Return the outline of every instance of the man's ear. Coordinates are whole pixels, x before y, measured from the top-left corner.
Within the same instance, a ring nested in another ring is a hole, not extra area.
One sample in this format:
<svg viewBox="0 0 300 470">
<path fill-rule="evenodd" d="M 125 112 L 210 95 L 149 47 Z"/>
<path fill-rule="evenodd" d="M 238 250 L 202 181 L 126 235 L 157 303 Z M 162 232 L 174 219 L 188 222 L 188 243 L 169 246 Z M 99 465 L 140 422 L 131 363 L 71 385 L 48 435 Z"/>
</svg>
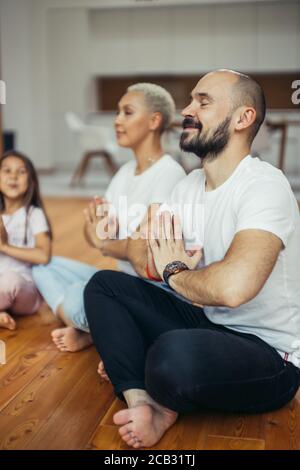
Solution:
<svg viewBox="0 0 300 470">
<path fill-rule="evenodd" d="M 162 114 L 158 112 L 151 114 L 150 123 L 150 130 L 154 131 L 158 129 L 162 126 L 162 122 L 163 118 L 162 119 Z"/>
<path fill-rule="evenodd" d="M 252 107 L 240 107 L 237 111 L 237 115 L 236 120 L 235 129 L 239 131 L 250 127 L 254 122 L 256 118 L 256 110 Z"/>
</svg>

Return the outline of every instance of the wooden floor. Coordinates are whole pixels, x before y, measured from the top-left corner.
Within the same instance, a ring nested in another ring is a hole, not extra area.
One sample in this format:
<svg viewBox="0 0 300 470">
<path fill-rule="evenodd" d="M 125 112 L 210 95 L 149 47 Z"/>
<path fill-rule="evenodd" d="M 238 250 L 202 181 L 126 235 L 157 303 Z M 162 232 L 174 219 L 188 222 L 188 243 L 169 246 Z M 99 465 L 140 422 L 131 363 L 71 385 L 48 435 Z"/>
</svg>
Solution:
<svg viewBox="0 0 300 470">
<path fill-rule="evenodd" d="M 0 337 L 6 342 L 7 352 L 7 364 L 0 366 L 0 449 L 128 449 L 119 437 L 117 427 L 113 425 L 112 417 L 115 411 L 121 409 L 124 405 L 114 397 L 112 388 L 109 384 L 101 382 L 96 372 L 99 359 L 93 347 L 79 353 L 59 353 L 50 340 L 50 332 L 58 324 L 54 319 L 49 309 L 45 307 L 42 311 L 30 318 L 18 319 L 18 329 L 14 332 L 0 329 Z M 168 450 L 209 449 L 300 449 L 300 391 L 297 396 L 289 405 L 278 411 L 256 416 L 232 415 L 204 412 L 196 415 L 182 417 L 164 437 L 155 448 Z M 105 268 L 112 268 L 116 266 L 113 260 L 101 258 L 96 250 L 88 248 L 82 236 L 83 210 L 87 201 L 72 199 L 48 199 L 47 208 L 54 227 L 55 242 L 54 247 L 54 254 L 67 256 Z"/>
</svg>

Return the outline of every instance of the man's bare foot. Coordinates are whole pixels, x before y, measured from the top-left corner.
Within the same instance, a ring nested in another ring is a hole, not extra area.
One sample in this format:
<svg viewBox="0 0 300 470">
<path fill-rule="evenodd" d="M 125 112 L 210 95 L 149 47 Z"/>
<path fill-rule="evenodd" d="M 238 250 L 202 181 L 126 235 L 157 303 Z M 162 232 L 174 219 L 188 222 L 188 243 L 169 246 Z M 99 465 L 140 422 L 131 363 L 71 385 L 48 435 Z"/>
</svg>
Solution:
<svg viewBox="0 0 300 470">
<path fill-rule="evenodd" d="M 101 378 L 106 381 L 109 382 L 110 382 L 110 380 L 105 370 L 103 361 L 100 361 L 98 367 L 97 371 Z"/>
<path fill-rule="evenodd" d="M 79 330 L 72 327 L 66 327 L 64 328 L 56 329 L 52 331 L 51 335 L 54 343 L 60 351 L 65 352 L 74 352 L 79 351 L 86 348 L 92 344 L 92 339 L 90 334 Z"/>
<path fill-rule="evenodd" d="M 0 327 L 10 329 L 8 330 L 12 330 L 16 329 L 16 323 L 12 317 L 6 312 L 0 312 Z"/>
<path fill-rule="evenodd" d="M 151 447 L 159 441 L 163 435 L 175 422 L 178 416 L 177 413 L 162 407 L 156 408 L 148 404 L 143 404 L 135 407 L 119 411 L 114 415 L 113 420 L 116 425 L 120 425 L 119 433 L 128 446 L 132 446 L 134 448 Z"/>
</svg>

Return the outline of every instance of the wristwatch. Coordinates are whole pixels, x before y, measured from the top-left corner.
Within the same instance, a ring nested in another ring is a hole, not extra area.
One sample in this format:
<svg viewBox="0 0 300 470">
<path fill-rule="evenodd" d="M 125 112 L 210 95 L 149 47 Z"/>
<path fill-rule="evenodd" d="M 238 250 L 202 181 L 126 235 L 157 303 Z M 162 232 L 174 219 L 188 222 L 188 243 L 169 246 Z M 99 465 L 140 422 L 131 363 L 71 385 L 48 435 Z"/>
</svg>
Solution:
<svg viewBox="0 0 300 470">
<path fill-rule="evenodd" d="M 169 279 L 171 276 L 183 271 L 188 270 L 189 270 L 188 266 L 184 263 L 180 261 L 172 261 L 166 265 L 164 270 L 163 273 L 163 278 L 166 284 L 170 286 L 168 287 L 171 287 L 169 283 Z"/>
</svg>

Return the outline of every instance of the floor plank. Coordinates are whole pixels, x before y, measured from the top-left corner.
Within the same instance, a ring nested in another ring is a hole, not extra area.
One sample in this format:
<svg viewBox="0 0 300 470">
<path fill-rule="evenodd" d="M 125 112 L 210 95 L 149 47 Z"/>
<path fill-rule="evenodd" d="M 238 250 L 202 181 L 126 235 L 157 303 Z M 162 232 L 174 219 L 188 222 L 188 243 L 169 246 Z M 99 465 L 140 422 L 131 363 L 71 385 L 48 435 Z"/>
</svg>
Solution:
<svg viewBox="0 0 300 470">
<path fill-rule="evenodd" d="M 95 450 L 127 450 L 130 448 L 123 442 L 119 434 L 117 426 L 111 425 L 99 425 L 97 432 L 93 438 L 90 447 Z"/>
<path fill-rule="evenodd" d="M 265 433 L 266 449 L 271 450 L 300 450 L 300 388 L 295 398 L 288 404 L 284 407 L 271 413 L 266 414 L 266 428 Z"/>
<path fill-rule="evenodd" d="M 55 349 L 54 345 L 48 341 L 51 330 L 61 324 L 54 319 L 50 324 L 44 321 L 44 316 L 35 315 L 23 319 L 21 323 L 19 322 L 17 330 L 9 331 L 11 330 L 5 330 L 6 335 L 1 336 L 1 339 L 5 341 L 6 347 L 6 360 L 9 361 L 23 350 L 32 343 L 35 339 L 40 342 L 44 340 L 45 347 Z"/>
<path fill-rule="evenodd" d="M 2 410 L 33 380 L 40 371 L 44 369 L 49 362 L 58 355 L 58 351 L 53 348 L 51 342 L 49 341 L 50 331 L 41 332 L 28 343 L 10 360 L 2 368 L 0 376 L 0 410 Z"/>
<path fill-rule="evenodd" d="M 64 399 L 54 411 L 52 415 L 44 427 L 26 447 L 28 449 L 81 449 L 85 448 L 89 438 L 101 419 L 103 415 L 114 399 L 111 387 L 100 381 L 95 371 L 98 363 L 98 358 L 95 350 L 86 352 L 86 358 L 82 373 L 73 373 L 72 382 L 69 387 L 65 387 Z M 57 432 L 58 425 L 60 430 L 59 435 Z M 82 377 L 79 381 L 77 377 Z M 60 386 L 56 380 L 58 388 Z M 64 377 L 64 386 L 66 381 Z M 61 394 L 61 386 L 59 389 Z M 68 393 L 68 390 L 73 390 Z"/>
<path fill-rule="evenodd" d="M 212 418 L 209 433 L 213 435 L 219 434 L 224 436 L 238 438 L 260 438 L 264 439 L 264 429 L 265 423 L 263 415 L 241 415 L 219 414 L 214 414 Z"/>
<path fill-rule="evenodd" d="M 257 439 L 237 438 L 230 437 L 226 436 L 222 436 L 216 435 L 218 436 L 208 436 L 204 450 L 265 450 L 265 444 L 264 440 Z"/>
</svg>

